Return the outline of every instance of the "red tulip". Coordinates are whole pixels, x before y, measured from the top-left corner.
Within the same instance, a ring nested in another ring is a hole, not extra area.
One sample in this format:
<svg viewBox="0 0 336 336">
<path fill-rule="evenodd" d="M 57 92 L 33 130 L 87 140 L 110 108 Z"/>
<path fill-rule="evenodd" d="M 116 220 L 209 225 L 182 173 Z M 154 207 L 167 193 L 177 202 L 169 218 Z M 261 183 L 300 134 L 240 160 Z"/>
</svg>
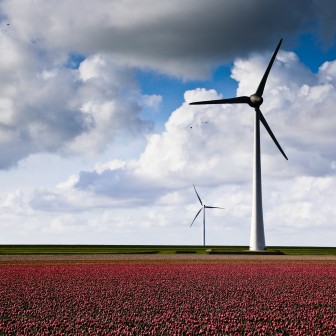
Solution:
<svg viewBox="0 0 336 336">
<path fill-rule="evenodd" d="M 288 264 L 275 262 L 267 264 L 166 264 L 81 264 L 32 266 L 22 265 L 0 265 L 0 335 L 33 335 L 37 334 L 50 335 L 86 335 L 90 334 L 111 335 L 156 335 L 160 334 L 179 335 L 274 335 L 292 334 L 299 335 L 331 335 L 336 334 L 335 304 L 336 300 L 336 264 Z"/>
</svg>

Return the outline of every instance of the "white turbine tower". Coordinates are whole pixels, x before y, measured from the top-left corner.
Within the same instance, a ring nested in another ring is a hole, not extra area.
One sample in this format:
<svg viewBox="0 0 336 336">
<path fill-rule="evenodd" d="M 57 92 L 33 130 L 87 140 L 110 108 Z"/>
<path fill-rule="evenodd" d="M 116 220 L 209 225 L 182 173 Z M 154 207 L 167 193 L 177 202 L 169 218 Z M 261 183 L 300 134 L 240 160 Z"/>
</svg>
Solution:
<svg viewBox="0 0 336 336">
<path fill-rule="evenodd" d="M 253 181 L 253 191 L 252 214 L 251 225 L 250 250 L 255 251 L 266 249 L 263 218 L 262 201 L 261 167 L 260 152 L 260 122 L 262 123 L 278 148 L 284 157 L 289 160 L 279 144 L 267 122 L 259 108 L 263 101 L 262 97 L 267 79 L 279 49 L 282 42 L 282 38 L 276 48 L 265 72 L 255 94 L 249 96 L 244 96 L 226 99 L 203 101 L 190 103 L 190 105 L 211 104 L 247 104 L 255 109 L 255 115 L 254 120 L 255 124 L 254 139 L 254 158 Z"/>
<path fill-rule="evenodd" d="M 210 206 L 204 205 L 195 187 L 195 185 L 193 185 L 197 196 L 202 206 L 199 211 L 198 211 L 191 224 L 190 226 L 191 228 L 193 224 L 197 217 L 203 209 L 203 246 L 205 246 L 205 210 L 206 208 L 219 209 L 223 209 L 225 208 Z"/>
</svg>

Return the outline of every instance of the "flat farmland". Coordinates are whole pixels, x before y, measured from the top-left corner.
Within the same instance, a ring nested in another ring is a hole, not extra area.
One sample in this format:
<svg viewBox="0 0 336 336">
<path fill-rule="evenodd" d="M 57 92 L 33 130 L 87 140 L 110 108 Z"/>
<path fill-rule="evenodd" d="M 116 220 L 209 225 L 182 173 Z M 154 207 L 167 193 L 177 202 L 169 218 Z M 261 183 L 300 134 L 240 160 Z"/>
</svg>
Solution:
<svg viewBox="0 0 336 336">
<path fill-rule="evenodd" d="M 179 254 L 165 255 L 120 255 L 99 254 L 93 255 L 0 255 L 0 335 L 200 335 L 336 335 L 336 257 L 332 256 L 212 255 L 183 255 Z"/>
</svg>

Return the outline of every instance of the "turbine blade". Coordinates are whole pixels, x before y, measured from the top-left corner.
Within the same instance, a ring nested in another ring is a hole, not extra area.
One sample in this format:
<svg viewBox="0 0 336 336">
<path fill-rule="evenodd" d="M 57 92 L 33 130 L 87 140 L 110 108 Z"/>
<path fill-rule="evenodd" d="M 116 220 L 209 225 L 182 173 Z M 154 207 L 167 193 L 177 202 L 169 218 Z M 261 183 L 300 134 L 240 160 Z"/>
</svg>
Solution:
<svg viewBox="0 0 336 336">
<path fill-rule="evenodd" d="M 190 226 L 191 228 L 193 224 L 200 212 L 202 211 L 203 207 L 197 212 L 197 213 L 192 222 Z"/>
<path fill-rule="evenodd" d="M 259 119 L 262 123 L 266 129 L 276 145 L 284 157 L 285 157 L 287 161 L 288 159 L 274 135 L 271 129 L 267 123 L 266 120 L 261 112 L 259 108 L 256 108 L 257 114 L 258 112 Z"/>
<path fill-rule="evenodd" d="M 196 187 L 195 189 L 195 185 L 193 185 L 194 187 L 194 189 L 199 200 L 202 206 L 203 206 L 203 204 L 199 195 L 197 192 Z"/>
<path fill-rule="evenodd" d="M 240 96 L 242 97 L 236 97 L 232 98 L 215 100 L 203 101 L 189 103 L 189 105 L 194 105 L 211 104 L 240 104 L 244 103 L 249 104 L 250 102 L 250 101 L 249 97 L 245 96 Z"/>
<path fill-rule="evenodd" d="M 260 83 L 256 92 L 257 95 L 261 97 L 263 94 L 265 86 L 267 79 L 268 76 L 273 64 L 279 49 L 282 42 L 282 40 L 281 38 L 276 48 L 270 61 L 266 70 Z"/>
<path fill-rule="evenodd" d="M 226 208 L 219 207 L 209 206 L 205 206 L 205 208 L 209 208 L 218 209 L 224 209 Z"/>
</svg>

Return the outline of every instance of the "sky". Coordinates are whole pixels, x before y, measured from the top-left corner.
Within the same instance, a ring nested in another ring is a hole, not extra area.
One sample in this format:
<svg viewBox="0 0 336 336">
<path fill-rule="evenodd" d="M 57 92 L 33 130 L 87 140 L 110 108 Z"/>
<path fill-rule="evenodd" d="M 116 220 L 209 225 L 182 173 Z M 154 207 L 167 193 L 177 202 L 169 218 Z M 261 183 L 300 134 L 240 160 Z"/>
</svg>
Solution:
<svg viewBox="0 0 336 336">
<path fill-rule="evenodd" d="M 335 246 L 336 238 L 336 45 L 336 2 L 332 0 L 235 0 L 174 0 L 168 1 L 146 0 L 1 0 L 0 5 L 0 229 L 0 244 L 151 244 L 202 245 L 202 219 L 198 217 L 190 229 L 190 225 L 200 206 L 193 184 L 205 204 L 226 209 L 208 209 L 206 213 L 206 244 L 211 245 L 249 245 L 252 196 L 253 111 L 248 105 L 214 105 L 190 106 L 189 102 L 254 94 L 277 43 L 284 38 L 266 85 L 261 110 L 289 159 L 285 160 L 263 127 L 261 133 L 263 200 L 266 246 Z"/>
</svg>

